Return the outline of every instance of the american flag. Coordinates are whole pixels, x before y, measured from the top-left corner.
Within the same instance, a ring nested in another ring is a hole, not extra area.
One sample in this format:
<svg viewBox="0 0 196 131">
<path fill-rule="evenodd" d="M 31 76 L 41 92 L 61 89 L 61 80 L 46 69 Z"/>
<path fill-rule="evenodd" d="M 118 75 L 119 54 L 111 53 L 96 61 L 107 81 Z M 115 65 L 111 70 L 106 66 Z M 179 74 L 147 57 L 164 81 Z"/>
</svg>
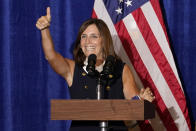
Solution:
<svg viewBox="0 0 196 131">
<path fill-rule="evenodd" d="M 159 0 L 95 0 L 94 4 L 94 8 L 92 16 L 94 18 L 99 18 L 105 21 L 109 28 L 112 35 L 115 49 L 116 53 L 130 66 L 134 75 L 137 86 L 141 88 L 146 87 L 150 87 L 154 94 L 156 98 L 154 102 L 156 109 L 156 118 L 151 120 L 147 120 L 140 124 L 140 130 L 168 130 L 175 131 L 179 130 L 186 131 L 191 130 L 191 126 L 187 108 L 186 101 L 180 80 L 177 71 L 174 61 L 172 53 L 170 49 L 169 42 L 163 20 L 159 4 Z"/>
</svg>

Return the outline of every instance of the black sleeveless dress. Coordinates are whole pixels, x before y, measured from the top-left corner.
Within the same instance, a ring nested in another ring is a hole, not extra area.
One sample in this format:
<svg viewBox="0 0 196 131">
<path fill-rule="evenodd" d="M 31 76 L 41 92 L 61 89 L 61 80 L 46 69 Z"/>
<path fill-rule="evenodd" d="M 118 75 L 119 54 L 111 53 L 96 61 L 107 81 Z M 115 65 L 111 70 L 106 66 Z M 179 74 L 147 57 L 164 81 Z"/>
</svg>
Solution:
<svg viewBox="0 0 196 131">
<path fill-rule="evenodd" d="M 72 86 L 69 88 L 70 92 L 71 99 L 97 99 L 96 89 L 97 87 L 98 82 L 97 78 L 88 76 L 85 70 L 80 66 L 76 64 L 75 67 L 74 72 L 74 76 Z M 124 66 L 124 64 L 122 61 L 118 60 L 117 60 L 115 64 L 114 69 L 113 78 L 108 80 L 107 84 L 105 86 L 105 90 L 101 92 L 104 93 L 104 99 L 124 99 L 123 88 L 122 78 L 122 74 Z M 99 125 L 99 121 L 72 121 L 70 131 L 100 131 Z M 108 123 L 109 127 L 109 131 L 127 131 L 127 129 L 125 126 L 123 121 L 109 121 Z"/>
</svg>

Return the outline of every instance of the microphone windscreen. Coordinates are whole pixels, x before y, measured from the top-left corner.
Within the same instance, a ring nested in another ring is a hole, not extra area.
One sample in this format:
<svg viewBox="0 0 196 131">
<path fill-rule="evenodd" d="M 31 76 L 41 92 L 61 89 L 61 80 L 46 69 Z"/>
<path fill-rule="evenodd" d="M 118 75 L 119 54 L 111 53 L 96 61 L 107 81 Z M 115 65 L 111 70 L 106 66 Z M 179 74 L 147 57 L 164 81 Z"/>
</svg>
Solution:
<svg viewBox="0 0 196 131">
<path fill-rule="evenodd" d="M 89 55 L 88 59 L 88 63 L 92 61 L 95 63 L 96 61 L 96 55 L 94 54 L 90 54 L 92 55 Z"/>
<path fill-rule="evenodd" d="M 110 55 L 107 57 L 107 58 L 103 68 L 102 74 L 106 75 L 106 76 L 113 73 L 114 68 L 115 60 L 114 56 Z"/>
<path fill-rule="evenodd" d="M 109 55 L 106 60 L 106 62 L 110 61 L 110 62 L 114 63 L 115 59 L 114 56 L 110 55 Z"/>
<path fill-rule="evenodd" d="M 91 54 L 90 56 L 89 54 L 88 60 L 88 64 L 86 68 L 87 71 L 89 76 L 95 76 L 96 74 L 95 66 L 96 62 L 96 60 L 97 56 L 95 54 Z"/>
</svg>

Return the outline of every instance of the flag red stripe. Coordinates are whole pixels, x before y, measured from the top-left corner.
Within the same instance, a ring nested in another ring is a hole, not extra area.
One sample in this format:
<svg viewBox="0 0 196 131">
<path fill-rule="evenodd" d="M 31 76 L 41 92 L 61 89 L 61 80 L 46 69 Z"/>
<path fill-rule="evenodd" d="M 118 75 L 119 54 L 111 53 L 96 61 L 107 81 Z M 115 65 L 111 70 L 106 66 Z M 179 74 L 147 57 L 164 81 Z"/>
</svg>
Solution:
<svg viewBox="0 0 196 131">
<path fill-rule="evenodd" d="M 140 129 L 143 131 L 153 131 L 153 129 L 149 122 L 150 121 L 145 120 L 147 121 L 138 121 Z"/>
<path fill-rule="evenodd" d="M 184 95 L 184 94 L 181 89 L 181 87 L 172 69 L 165 56 L 156 39 L 152 31 L 151 30 L 149 25 L 145 18 L 141 9 L 137 9 L 137 11 L 132 12 L 132 14 L 137 24 L 139 29 L 143 36 L 155 60 L 158 65 L 160 70 L 166 81 L 171 91 L 183 113 L 185 118 L 188 116 L 188 112 L 186 106 L 186 101 Z M 186 118 L 187 123 L 189 123 L 189 120 L 188 122 Z"/>
<path fill-rule="evenodd" d="M 94 9 L 93 8 L 92 15 L 91 17 L 94 18 L 98 18 Z"/>
<path fill-rule="evenodd" d="M 133 64 L 133 65 L 135 69 L 139 75 L 139 78 L 140 76 L 142 82 L 145 86 L 149 86 L 155 95 L 156 96 L 156 100 L 153 102 L 157 105 L 156 108 L 161 120 L 163 121 L 163 123 L 167 129 L 167 130 L 171 130 L 175 131 L 175 130 L 177 131 L 177 128 L 165 104 L 162 99 L 149 74 L 147 69 L 146 68 L 137 51 L 136 48 L 133 43 L 123 22 L 121 21 L 115 25 L 115 27 L 117 31 L 123 46 L 129 58 Z M 169 124 L 168 121 L 168 120 L 171 120 Z M 149 81 L 150 83 L 150 84 L 148 83 Z"/>
</svg>

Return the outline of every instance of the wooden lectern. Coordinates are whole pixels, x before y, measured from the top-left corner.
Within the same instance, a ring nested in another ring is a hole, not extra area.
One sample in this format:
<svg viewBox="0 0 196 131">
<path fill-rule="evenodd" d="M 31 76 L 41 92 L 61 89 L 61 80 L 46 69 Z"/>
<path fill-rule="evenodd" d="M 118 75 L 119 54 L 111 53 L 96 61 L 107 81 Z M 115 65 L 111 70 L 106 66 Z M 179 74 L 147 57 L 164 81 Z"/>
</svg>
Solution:
<svg viewBox="0 0 196 131">
<path fill-rule="evenodd" d="M 151 119 L 155 117 L 155 110 L 153 104 L 147 101 L 139 100 L 110 100 L 112 99 L 104 100 L 83 100 L 73 99 L 71 100 L 51 100 L 51 119 L 54 120 L 140 120 Z"/>
</svg>

